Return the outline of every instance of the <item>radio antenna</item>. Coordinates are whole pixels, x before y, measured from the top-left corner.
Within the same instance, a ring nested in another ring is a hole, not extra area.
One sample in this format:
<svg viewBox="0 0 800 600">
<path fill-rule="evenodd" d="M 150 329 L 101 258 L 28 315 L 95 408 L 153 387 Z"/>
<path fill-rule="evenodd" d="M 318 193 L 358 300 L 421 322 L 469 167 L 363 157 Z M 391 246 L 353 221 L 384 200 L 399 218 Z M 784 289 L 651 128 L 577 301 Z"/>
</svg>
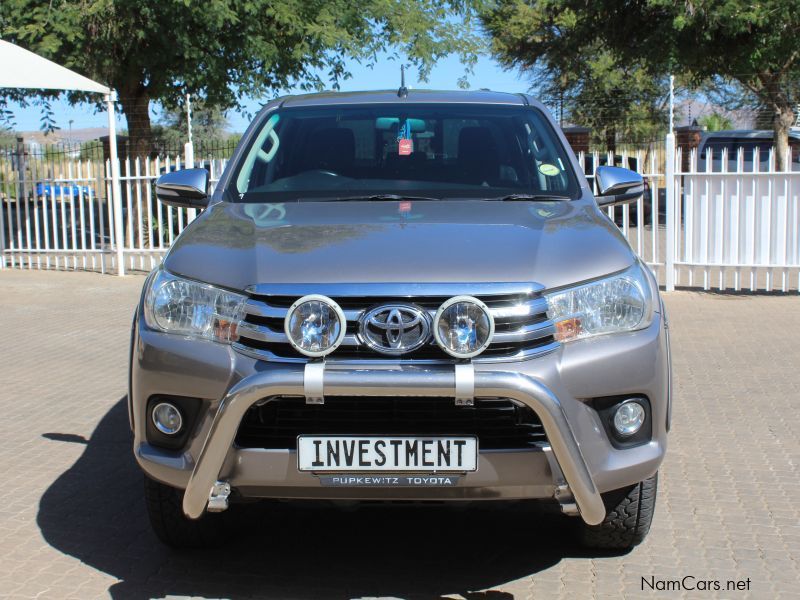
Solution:
<svg viewBox="0 0 800 600">
<path fill-rule="evenodd" d="M 404 98 L 408 96 L 408 89 L 405 84 L 404 65 L 401 65 L 401 82 L 400 87 L 397 92 L 397 97 Z"/>
</svg>

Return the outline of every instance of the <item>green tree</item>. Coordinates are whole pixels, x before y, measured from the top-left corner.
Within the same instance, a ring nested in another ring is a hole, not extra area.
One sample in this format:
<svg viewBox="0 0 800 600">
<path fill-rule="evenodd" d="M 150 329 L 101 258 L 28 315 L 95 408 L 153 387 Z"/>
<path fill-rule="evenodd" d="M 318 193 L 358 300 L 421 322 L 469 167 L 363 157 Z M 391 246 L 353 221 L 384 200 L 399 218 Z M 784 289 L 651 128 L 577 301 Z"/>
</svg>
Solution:
<svg viewBox="0 0 800 600">
<path fill-rule="evenodd" d="M 642 62 L 652 74 L 661 74 L 673 71 L 686 77 L 688 82 L 697 86 L 715 77 L 736 84 L 749 92 L 756 101 L 771 111 L 778 167 L 788 167 L 788 132 L 794 121 L 794 107 L 800 99 L 800 51 L 797 41 L 800 30 L 800 14 L 796 0 L 695 0 L 684 2 L 669 0 L 641 0 L 634 2 L 619 0 L 536 0 L 528 10 L 550 29 L 540 33 L 544 26 L 528 33 L 536 39 L 541 39 L 543 54 L 571 53 L 574 58 L 590 43 L 597 43 L 628 63 Z M 496 0 L 499 6 L 509 5 L 516 7 L 527 4 L 524 0 Z"/>
<path fill-rule="evenodd" d="M 229 123 L 223 111 L 217 107 L 207 107 L 204 102 L 192 102 L 192 129 L 193 143 L 199 147 L 225 144 L 230 136 L 228 131 Z M 166 110 L 159 120 L 160 130 L 160 141 L 169 148 L 180 148 L 188 139 L 188 126 L 185 105 L 178 109 Z"/>
<path fill-rule="evenodd" d="M 698 119 L 698 124 L 707 131 L 719 131 L 732 129 L 733 123 L 730 119 L 716 112 L 710 114 L 704 115 Z"/>
<path fill-rule="evenodd" d="M 535 91 L 539 97 L 573 123 L 591 128 L 594 141 L 614 151 L 618 140 L 637 142 L 653 141 L 667 129 L 666 101 L 668 81 L 664 73 L 654 73 L 644 61 L 627 59 L 596 37 L 577 38 L 569 36 L 569 44 L 564 41 L 577 19 L 573 11 L 560 9 L 559 2 L 550 1 L 526 2 L 519 0 L 499 0 L 486 6 L 480 17 L 491 38 L 491 49 L 501 64 L 529 73 Z"/>
<path fill-rule="evenodd" d="M 271 95 L 296 83 L 306 89 L 319 89 L 327 83 L 335 87 L 348 75 L 344 62 L 350 58 L 373 65 L 380 52 L 390 51 L 416 66 L 423 79 L 438 58 L 456 52 L 469 69 L 482 45 L 473 25 L 475 6 L 471 0 L 207 0 L 3 0 L 0 4 L 0 36 L 112 87 L 118 92 L 121 109 L 127 120 L 132 152 L 148 154 L 151 142 L 151 102 L 155 101 L 170 109 L 179 106 L 185 93 L 204 99 L 208 106 L 224 110 L 238 106 L 242 97 Z M 89 99 L 85 95 L 69 94 L 72 101 Z"/>
</svg>

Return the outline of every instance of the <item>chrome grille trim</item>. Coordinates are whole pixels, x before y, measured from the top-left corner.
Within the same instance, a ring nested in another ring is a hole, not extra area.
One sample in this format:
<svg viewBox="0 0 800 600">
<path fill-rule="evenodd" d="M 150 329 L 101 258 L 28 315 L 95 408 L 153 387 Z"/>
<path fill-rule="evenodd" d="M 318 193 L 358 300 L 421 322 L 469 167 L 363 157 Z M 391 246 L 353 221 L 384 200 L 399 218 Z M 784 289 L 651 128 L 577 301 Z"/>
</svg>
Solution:
<svg viewBox="0 0 800 600">
<path fill-rule="evenodd" d="M 532 341 L 556 334 L 555 333 L 555 326 L 550 320 L 545 322 L 532 324 L 510 332 L 496 332 L 493 338 L 493 343 L 503 343 L 527 341 Z"/>
<path fill-rule="evenodd" d="M 517 330 L 508 332 L 496 332 L 492 343 L 510 343 L 526 341 L 531 341 L 555 334 L 555 326 L 548 321 L 523 327 Z M 268 343 L 288 344 L 289 343 L 284 331 L 277 331 L 263 325 L 259 325 L 242 321 L 239 325 L 238 330 L 240 338 L 246 338 Z M 341 346 L 356 346 L 360 344 L 358 337 L 353 334 L 346 334 Z M 428 345 L 436 345 L 432 340 Z"/>
<path fill-rule="evenodd" d="M 543 297 L 538 297 L 513 307 L 496 307 L 489 309 L 495 319 L 530 316 L 545 313 L 547 309 L 547 302 Z M 264 318 L 284 319 L 288 308 L 270 305 L 265 302 L 250 298 L 246 301 L 244 309 L 246 314 Z M 362 309 L 344 309 L 347 321 L 357 321 L 368 307 Z M 427 310 L 432 319 L 437 310 Z M 403 298 L 402 300 L 413 304 L 413 298 Z"/>
<path fill-rule="evenodd" d="M 284 330 L 276 331 L 266 326 L 244 322 L 240 322 L 238 329 L 240 338 L 245 338 L 269 343 L 290 344 Z M 358 346 L 359 342 L 355 335 L 346 334 L 341 344 L 343 346 Z"/>
<path fill-rule="evenodd" d="M 411 364 L 415 365 L 438 364 L 449 362 L 457 362 L 453 359 L 449 360 L 441 359 L 419 359 L 403 358 L 402 356 L 364 359 L 336 358 L 335 352 L 324 359 L 328 363 L 333 363 L 373 365 L 396 364 Z M 498 357 L 489 357 L 479 356 L 471 360 L 475 363 L 498 363 L 522 361 L 546 355 L 556 350 L 562 345 L 558 342 L 552 342 L 533 349 L 519 352 L 513 355 Z M 239 342 L 232 343 L 232 348 L 244 355 L 260 360 L 285 363 L 305 363 L 309 360 L 303 356 L 291 357 L 279 356 L 267 350 L 262 350 L 249 347 Z"/>
<path fill-rule="evenodd" d="M 473 362 L 504 362 L 525 360 L 554 351 L 560 344 L 554 340 L 555 326 L 546 316 L 547 302 L 540 293 L 541 287 L 534 284 L 505 284 L 355 284 L 255 286 L 247 289 L 251 295 L 244 306 L 245 318 L 239 325 L 239 341 L 232 345 L 235 350 L 254 358 L 276 362 L 307 362 L 307 358 L 298 354 L 291 348 L 283 329 L 283 321 L 292 302 L 309 291 L 325 294 L 341 304 L 348 324 L 348 331 L 340 347 L 325 359 L 330 362 L 369 363 L 378 364 L 390 362 L 431 364 L 453 362 L 452 358 L 440 351 L 433 340 L 407 355 L 381 356 L 362 343 L 358 334 L 358 320 L 362 315 L 376 306 L 398 302 L 418 305 L 433 318 L 441 302 L 454 295 L 474 295 L 487 303 L 498 327 L 492 343 L 485 353 L 475 358 Z"/>
<path fill-rule="evenodd" d="M 532 316 L 546 313 L 548 307 L 546 300 L 542 297 L 537 297 L 513 307 L 499 307 L 491 308 L 490 310 L 495 320 L 504 318 Z"/>
<path fill-rule="evenodd" d="M 244 310 L 246 314 L 266 318 L 277 318 L 281 319 L 285 318 L 287 309 L 282 307 L 275 307 L 252 298 L 250 298 L 245 302 Z"/>
</svg>

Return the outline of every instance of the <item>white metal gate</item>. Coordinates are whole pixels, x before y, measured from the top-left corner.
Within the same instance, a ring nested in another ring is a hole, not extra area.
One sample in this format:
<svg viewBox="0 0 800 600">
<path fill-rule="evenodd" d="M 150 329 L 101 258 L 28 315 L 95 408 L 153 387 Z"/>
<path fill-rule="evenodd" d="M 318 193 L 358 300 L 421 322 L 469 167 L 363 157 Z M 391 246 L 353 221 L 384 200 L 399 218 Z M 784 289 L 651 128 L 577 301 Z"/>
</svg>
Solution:
<svg viewBox="0 0 800 600">
<path fill-rule="evenodd" d="M 800 273 L 800 172 L 775 170 L 774 154 L 771 150 L 765 162 L 756 147 L 745 157 L 746 149 L 740 148 L 734 158 L 723 149 L 720 160 L 715 160 L 713 149 L 709 148 L 700 168 L 697 150 L 690 151 L 687 169 L 676 168 L 674 180 L 675 192 L 675 284 L 694 287 L 742 290 L 797 290 Z M 678 151 L 675 166 L 681 167 L 683 157 Z"/>
</svg>

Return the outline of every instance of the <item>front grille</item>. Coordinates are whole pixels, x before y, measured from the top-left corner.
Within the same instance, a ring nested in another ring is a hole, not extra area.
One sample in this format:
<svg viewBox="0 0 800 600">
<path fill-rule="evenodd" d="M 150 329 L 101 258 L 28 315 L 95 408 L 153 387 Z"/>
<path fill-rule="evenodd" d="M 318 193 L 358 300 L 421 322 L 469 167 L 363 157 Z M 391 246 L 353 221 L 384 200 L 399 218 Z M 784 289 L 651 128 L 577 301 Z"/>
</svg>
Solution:
<svg viewBox="0 0 800 600">
<path fill-rule="evenodd" d="M 528 407 L 516 404 L 509 399 L 489 398 L 475 399 L 474 406 L 456 406 L 452 398 L 376 397 L 328 397 L 323 405 L 306 404 L 303 397 L 278 397 L 260 406 L 251 407 L 241 422 L 235 442 L 240 448 L 296 449 L 298 435 L 456 435 L 477 436 L 480 450 L 503 449 L 524 449 L 546 440 L 543 427 L 537 415 Z"/>
<path fill-rule="evenodd" d="M 495 324 L 495 335 L 491 344 L 475 361 L 522 360 L 553 350 L 558 345 L 554 338 L 555 329 L 553 323 L 547 319 L 547 303 L 539 292 L 520 286 L 520 291 L 471 294 L 468 285 L 452 294 L 388 295 L 371 294 L 360 296 L 327 294 L 341 306 L 347 319 L 347 331 L 343 343 L 328 357 L 328 361 L 389 359 L 395 361 L 453 361 L 454 359 L 440 349 L 433 340 L 415 350 L 399 356 L 387 356 L 362 343 L 359 337 L 359 317 L 374 307 L 397 302 L 409 303 L 427 311 L 432 318 L 438 308 L 450 297 L 463 294 L 474 295 L 483 301 L 493 313 Z M 307 359 L 290 345 L 284 331 L 284 319 L 288 309 L 302 294 L 291 295 L 253 292 L 247 302 L 245 308 L 245 318 L 238 328 L 240 339 L 233 346 L 238 350 L 264 360 L 305 362 Z M 323 285 L 317 293 L 327 293 Z"/>
</svg>

